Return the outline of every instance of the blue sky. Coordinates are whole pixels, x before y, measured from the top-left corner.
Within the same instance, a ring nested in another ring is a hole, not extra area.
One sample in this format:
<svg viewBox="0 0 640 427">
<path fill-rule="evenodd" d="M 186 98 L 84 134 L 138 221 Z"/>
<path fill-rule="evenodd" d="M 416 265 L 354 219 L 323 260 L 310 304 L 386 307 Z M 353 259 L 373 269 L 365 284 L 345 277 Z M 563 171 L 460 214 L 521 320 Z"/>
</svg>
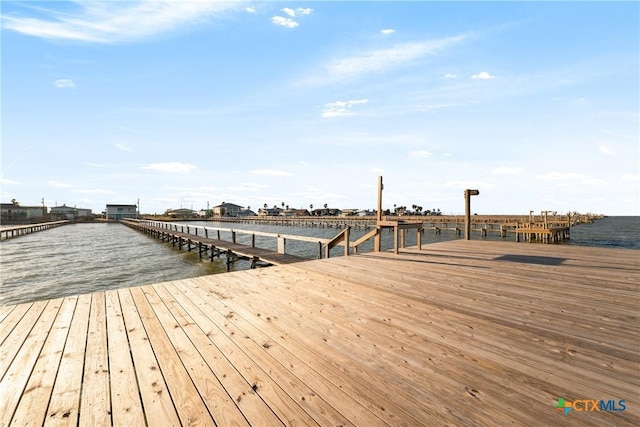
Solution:
<svg viewBox="0 0 640 427">
<path fill-rule="evenodd" d="M 529 210 L 575 211 L 622 215 L 640 215 L 639 90 L 639 2 L 215 2 L 203 1 L 132 1 L 2 2 L 2 202 L 15 198 L 23 205 L 69 205 L 102 211 L 107 203 L 135 203 L 139 198 L 142 212 L 152 213 L 180 207 L 199 209 L 226 201 L 257 209 L 264 204 L 303 207 L 375 208 L 378 175 L 385 177 L 384 207 L 415 204 L 447 213 L 463 213 L 465 187 L 481 190 L 471 205 L 479 214 L 528 214 Z"/>
</svg>

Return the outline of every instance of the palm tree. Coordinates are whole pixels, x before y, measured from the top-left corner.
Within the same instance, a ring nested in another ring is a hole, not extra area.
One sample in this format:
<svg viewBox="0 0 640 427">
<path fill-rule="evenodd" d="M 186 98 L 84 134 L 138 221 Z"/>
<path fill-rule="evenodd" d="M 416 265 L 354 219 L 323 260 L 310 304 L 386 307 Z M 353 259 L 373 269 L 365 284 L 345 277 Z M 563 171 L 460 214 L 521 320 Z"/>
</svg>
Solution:
<svg viewBox="0 0 640 427">
<path fill-rule="evenodd" d="M 282 205 L 283 209 L 285 207 L 285 203 L 283 200 Z"/>
<path fill-rule="evenodd" d="M 326 202 L 324 205 L 325 210 L 326 209 L 328 208 L 328 204 Z"/>
<path fill-rule="evenodd" d="M 264 203 L 263 207 L 265 208 L 263 209 L 267 209 L 268 206 L 267 203 Z"/>
<path fill-rule="evenodd" d="M 311 204 L 309 206 L 311 211 L 312 209 L 313 211 L 313 204 Z"/>
</svg>

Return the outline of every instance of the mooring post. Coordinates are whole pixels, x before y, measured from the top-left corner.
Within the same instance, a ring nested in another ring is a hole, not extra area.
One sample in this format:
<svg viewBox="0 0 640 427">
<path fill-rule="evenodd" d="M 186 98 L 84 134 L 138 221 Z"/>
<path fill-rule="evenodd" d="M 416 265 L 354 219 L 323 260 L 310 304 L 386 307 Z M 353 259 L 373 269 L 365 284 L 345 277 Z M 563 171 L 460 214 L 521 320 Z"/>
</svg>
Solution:
<svg viewBox="0 0 640 427">
<path fill-rule="evenodd" d="M 476 189 L 472 190 L 468 189 L 464 191 L 465 201 L 465 240 L 470 240 L 471 228 L 471 215 L 470 200 L 472 195 L 479 195 L 479 190 Z"/>
</svg>

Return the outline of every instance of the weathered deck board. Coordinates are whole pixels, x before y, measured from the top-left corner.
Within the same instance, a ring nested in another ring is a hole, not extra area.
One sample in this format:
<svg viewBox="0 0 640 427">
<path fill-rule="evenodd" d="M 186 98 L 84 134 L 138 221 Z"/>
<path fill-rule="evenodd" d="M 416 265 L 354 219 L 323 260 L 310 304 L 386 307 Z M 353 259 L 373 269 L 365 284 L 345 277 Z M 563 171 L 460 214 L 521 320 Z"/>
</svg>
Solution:
<svg viewBox="0 0 640 427">
<path fill-rule="evenodd" d="M 183 280 L 1 308 L 0 316 L 0 425 L 306 425 L 640 425 L 640 254 L 636 251 L 498 242 L 456 241 L 423 246 L 423 250 L 407 249 L 400 254 L 370 253 Z M 568 400 L 587 399 L 626 400 L 624 412 L 562 412 L 552 407 L 560 396 Z"/>
</svg>

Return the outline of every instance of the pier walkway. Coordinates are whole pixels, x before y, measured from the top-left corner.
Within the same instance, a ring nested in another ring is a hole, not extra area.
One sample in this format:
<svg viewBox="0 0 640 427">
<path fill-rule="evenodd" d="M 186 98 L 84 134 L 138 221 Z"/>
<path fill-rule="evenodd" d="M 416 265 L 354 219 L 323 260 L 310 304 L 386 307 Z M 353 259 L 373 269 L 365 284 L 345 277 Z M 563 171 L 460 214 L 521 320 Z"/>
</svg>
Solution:
<svg viewBox="0 0 640 427">
<path fill-rule="evenodd" d="M 230 264 L 234 259 L 243 258 L 251 261 L 251 267 L 254 268 L 258 262 L 274 265 L 284 265 L 309 260 L 305 258 L 285 253 L 285 246 L 286 238 L 306 239 L 319 245 L 321 255 L 322 245 L 329 239 L 315 238 L 309 238 L 302 236 L 282 236 L 271 233 L 262 233 L 257 231 L 245 232 L 252 235 L 252 244 L 248 245 L 236 243 L 236 231 L 231 229 L 218 229 L 211 227 L 194 226 L 179 224 L 140 220 L 121 220 L 122 224 L 154 237 L 170 243 L 180 249 L 185 246 L 187 251 L 197 250 L 200 257 L 206 256 L 211 259 L 222 254 L 226 254 L 227 270 L 230 271 Z M 255 247 L 255 235 L 265 235 L 274 236 L 278 239 L 280 251 L 273 251 Z M 230 241 L 220 239 L 220 231 L 230 233 Z M 197 235 L 199 229 L 201 234 Z"/>
<path fill-rule="evenodd" d="M 63 220 L 59 221 L 53 221 L 49 222 L 32 224 L 16 226 L 12 226 L 4 227 L 0 228 L 0 240 L 4 240 L 32 233 L 39 231 L 45 230 L 63 225 L 70 223 L 70 220 Z"/>
<path fill-rule="evenodd" d="M 533 425 L 640 426 L 640 351 L 639 347 L 640 269 L 637 251 L 558 245 L 524 245 L 511 242 L 449 241 L 395 253 L 368 253 L 201 277 L 17 305 L 0 307 L 0 425 L 167 426 L 171 425 L 266 426 L 276 425 L 363 426 L 460 426 Z M 573 409 L 564 414 L 563 408 L 555 408 L 560 398 Z"/>
</svg>

